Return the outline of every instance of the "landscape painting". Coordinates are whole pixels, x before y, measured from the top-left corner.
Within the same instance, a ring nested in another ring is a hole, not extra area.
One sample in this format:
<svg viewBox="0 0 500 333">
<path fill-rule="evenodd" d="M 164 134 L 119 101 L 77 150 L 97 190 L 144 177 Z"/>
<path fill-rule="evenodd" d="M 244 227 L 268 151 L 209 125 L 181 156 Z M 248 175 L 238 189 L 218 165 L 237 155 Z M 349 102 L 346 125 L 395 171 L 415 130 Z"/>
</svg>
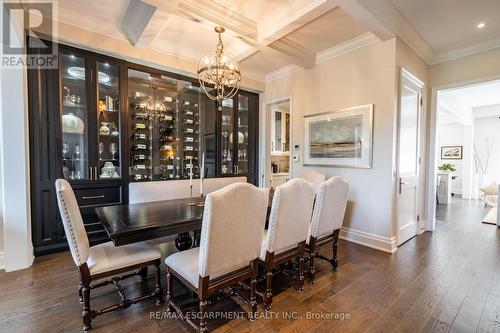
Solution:
<svg viewBox="0 0 500 333">
<path fill-rule="evenodd" d="M 456 160 L 462 159 L 463 150 L 463 146 L 442 146 L 441 149 L 441 159 L 445 159 Z"/>
<path fill-rule="evenodd" d="M 309 153 L 311 158 L 361 158 L 362 152 L 362 141 L 361 137 L 362 133 L 363 121 L 362 116 L 355 116 L 353 117 L 339 118 L 331 120 L 325 120 L 310 123 L 310 149 Z"/>
<path fill-rule="evenodd" d="M 306 165 L 321 165 L 366 168 L 371 168 L 372 151 L 373 105 L 366 105 L 342 110 L 339 112 L 332 112 L 313 115 L 309 115 L 305 117 L 305 149 L 304 160 Z"/>
</svg>

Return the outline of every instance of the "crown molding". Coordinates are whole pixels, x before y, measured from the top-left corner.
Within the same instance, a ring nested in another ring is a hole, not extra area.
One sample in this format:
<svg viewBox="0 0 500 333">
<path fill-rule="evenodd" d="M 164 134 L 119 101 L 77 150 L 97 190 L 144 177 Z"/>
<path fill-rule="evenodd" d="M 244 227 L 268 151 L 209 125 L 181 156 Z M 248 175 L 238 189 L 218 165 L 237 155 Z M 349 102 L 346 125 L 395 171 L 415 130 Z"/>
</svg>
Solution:
<svg viewBox="0 0 500 333">
<path fill-rule="evenodd" d="M 353 51 L 360 48 L 367 46 L 381 40 L 371 32 L 366 33 L 348 40 L 318 53 L 316 59 L 316 64 L 326 61 L 339 56 Z"/>
<path fill-rule="evenodd" d="M 318 64 L 323 62 L 348 53 L 380 41 L 380 39 L 371 32 L 368 32 L 359 36 L 358 36 L 336 45 L 317 54 L 315 64 Z M 267 74 L 264 80 L 267 82 L 275 80 L 279 78 L 287 76 L 303 69 L 304 68 L 294 65 L 287 65 Z"/>
<path fill-rule="evenodd" d="M 287 76 L 299 71 L 301 71 L 303 68 L 300 67 L 292 64 L 291 65 L 287 65 L 267 74 L 265 77 L 265 81 L 267 82 L 275 80 L 279 78 Z"/>
<path fill-rule="evenodd" d="M 495 38 L 472 46 L 453 50 L 449 52 L 443 53 L 435 56 L 431 64 L 429 65 L 433 65 L 465 57 L 476 54 L 495 49 L 500 47 L 500 38 Z"/>
<path fill-rule="evenodd" d="M 266 81 L 266 76 L 258 73 L 245 71 L 241 71 L 241 74 L 242 78 L 246 78 L 263 83 Z"/>
</svg>

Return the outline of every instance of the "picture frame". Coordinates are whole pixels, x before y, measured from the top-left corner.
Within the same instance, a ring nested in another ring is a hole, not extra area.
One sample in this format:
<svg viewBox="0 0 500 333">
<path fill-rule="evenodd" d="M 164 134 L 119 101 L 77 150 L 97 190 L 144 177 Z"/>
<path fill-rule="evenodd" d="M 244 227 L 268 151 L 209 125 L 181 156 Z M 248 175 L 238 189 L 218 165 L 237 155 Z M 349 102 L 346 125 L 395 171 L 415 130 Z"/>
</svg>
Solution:
<svg viewBox="0 0 500 333">
<path fill-rule="evenodd" d="M 373 142 L 373 104 L 368 104 L 344 109 L 337 111 L 314 114 L 304 116 L 305 131 L 304 132 L 304 165 L 309 166 L 326 166 L 356 168 L 372 168 Z"/>
<path fill-rule="evenodd" d="M 441 159 L 444 160 L 462 160 L 463 158 L 463 146 L 457 146 L 441 146 Z"/>
</svg>

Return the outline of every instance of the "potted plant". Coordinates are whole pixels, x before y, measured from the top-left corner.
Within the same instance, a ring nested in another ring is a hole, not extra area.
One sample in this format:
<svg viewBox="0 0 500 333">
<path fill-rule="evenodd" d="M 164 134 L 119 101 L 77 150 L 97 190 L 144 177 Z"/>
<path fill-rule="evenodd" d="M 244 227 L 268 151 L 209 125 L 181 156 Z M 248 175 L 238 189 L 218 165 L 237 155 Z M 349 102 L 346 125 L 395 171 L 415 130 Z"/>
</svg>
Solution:
<svg viewBox="0 0 500 333">
<path fill-rule="evenodd" d="M 456 168 L 454 164 L 449 163 L 445 163 L 441 165 L 438 168 L 439 171 L 447 173 L 452 173 L 456 171 Z"/>
</svg>

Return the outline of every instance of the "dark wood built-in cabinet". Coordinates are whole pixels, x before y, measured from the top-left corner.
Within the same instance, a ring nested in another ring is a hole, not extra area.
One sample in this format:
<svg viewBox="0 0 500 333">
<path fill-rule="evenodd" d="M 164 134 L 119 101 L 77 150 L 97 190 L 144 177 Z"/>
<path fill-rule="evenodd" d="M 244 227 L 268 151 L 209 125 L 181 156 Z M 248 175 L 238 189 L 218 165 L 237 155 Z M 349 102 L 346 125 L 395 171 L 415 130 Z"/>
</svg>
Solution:
<svg viewBox="0 0 500 333">
<path fill-rule="evenodd" d="M 202 155 L 205 159 L 205 177 L 245 176 L 254 184 L 257 180 L 258 95 L 240 90 L 234 98 L 223 102 L 222 110 L 218 110 L 216 103 L 207 97 L 195 79 L 129 63 L 125 61 L 59 44 L 59 69 L 28 69 L 32 222 L 32 237 L 36 256 L 67 249 L 67 244 L 57 205 L 54 183 L 57 178 L 65 178 L 71 183 L 78 201 L 90 242 L 94 244 L 109 240 L 95 212 L 95 207 L 128 203 L 128 182 L 185 179 L 193 169 L 193 178 L 199 178 Z"/>
</svg>

